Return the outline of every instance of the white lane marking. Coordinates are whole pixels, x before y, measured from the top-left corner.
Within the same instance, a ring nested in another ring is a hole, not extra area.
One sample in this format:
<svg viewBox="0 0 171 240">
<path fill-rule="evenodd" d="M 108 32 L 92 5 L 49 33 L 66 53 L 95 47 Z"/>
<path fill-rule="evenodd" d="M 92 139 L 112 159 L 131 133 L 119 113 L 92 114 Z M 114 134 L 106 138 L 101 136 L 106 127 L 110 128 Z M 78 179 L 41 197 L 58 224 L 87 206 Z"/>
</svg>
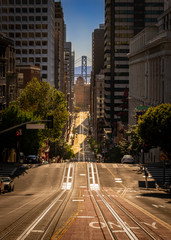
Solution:
<svg viewBox="0 0 171 240">
<path fill-rule="evenodd" d="M 27 237 L 34 228 L 43 218 L 55 204 L 61 197 L 65 192 L 65 191 L 66 190 L 62 191 L 60 195 L 42 212 L 43 213 L 39 215 L 30 225 L 16 240 L 23 240 L 27 238 Z"/>
<path fill-rule="evenodd" d="M 32 230 L 32 232 L 36 232 L 41 233 L 45 231 L 41 230 Z"/>
<path fill-rule="evenodd" d="M 120 183 L 123 181 L 120 180 L 118 180 L 114 182 Z"/>
<path fill-rule="evenodd" d="M 95 216 L 79 216 L 76 218 L 95 218 Z"/>
<path fill-rule="evenodd" d="M 74 199 L 72 201 L 74 202 L 79 201 L 83 201 L 81 202 L 85 201 L 82 199 L 78 200 L 80 199 Z"/>
<path fill-rule="evenodd" d="M 80 174 L 80 176 L 86 176 L 86 174 Z"/>
</svg>

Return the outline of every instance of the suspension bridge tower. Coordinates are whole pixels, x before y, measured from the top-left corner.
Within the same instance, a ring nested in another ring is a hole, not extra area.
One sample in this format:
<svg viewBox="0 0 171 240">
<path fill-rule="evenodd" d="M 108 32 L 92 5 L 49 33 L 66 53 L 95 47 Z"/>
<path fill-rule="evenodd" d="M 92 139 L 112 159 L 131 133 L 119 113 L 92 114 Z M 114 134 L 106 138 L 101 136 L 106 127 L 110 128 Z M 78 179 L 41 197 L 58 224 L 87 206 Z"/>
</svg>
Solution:
<svg viewBox="0 0 171 240">
<path fill-rule="evenodd" d="M 87 56 L 82 56 L 82 62 L 81 69 L 81 73 L 82 79 L 83 77 L 86 81 L 87 84 Z"/>
</svg>

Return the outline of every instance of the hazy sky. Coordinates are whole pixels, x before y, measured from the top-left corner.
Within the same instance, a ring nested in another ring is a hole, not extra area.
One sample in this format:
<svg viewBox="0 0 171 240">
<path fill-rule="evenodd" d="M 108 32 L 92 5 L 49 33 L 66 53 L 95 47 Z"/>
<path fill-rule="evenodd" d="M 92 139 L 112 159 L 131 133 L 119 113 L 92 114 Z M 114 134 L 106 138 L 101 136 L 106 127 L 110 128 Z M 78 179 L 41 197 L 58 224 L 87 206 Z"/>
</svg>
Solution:
<svg viewBox="0 0 171 240">
<path fill-rule="evenodd" d="M 99 24 L 103 24 L 104 22 L 104 12 L 105 12 L 104 8 L 105 0 L 61 0 L 62 5 L 64 14 L 64 18 L 66 25 L 66 40 L 72 42 L 72 50 L 75 51 L 75 61 L 81 57 L 82 55 L 86 56 L 90 59 L 92 59 L 91 51 L 92 47 L 92 33 L 94 29 L 99 28 Z M 88 65 L 92 65 L 91 64 L 88 60 Z M 76 66 L 78 65 L 82 65 L 80 64 L 76 64 Z"/>
</svg>

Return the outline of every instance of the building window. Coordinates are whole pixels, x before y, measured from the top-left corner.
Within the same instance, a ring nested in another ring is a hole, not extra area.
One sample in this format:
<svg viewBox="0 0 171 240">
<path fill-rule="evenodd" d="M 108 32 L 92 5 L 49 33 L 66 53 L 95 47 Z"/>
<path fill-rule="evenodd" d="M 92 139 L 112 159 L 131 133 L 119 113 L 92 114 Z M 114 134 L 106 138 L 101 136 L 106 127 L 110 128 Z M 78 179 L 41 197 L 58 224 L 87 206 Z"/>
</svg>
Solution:
<svg viewBox="0 0 171 240">
<path fill-rule="evenodd" d="M 20 13 L 21 11 L 21 9 L 20 8 L 16 8 L 16 13 Z"/>
<path fill-rule="evenodd" d="M 41 62 L 41 59 L 40 58 L 36 58 L 36 62 Z"/>
<path fill-rule="evenodd" d="M 34 49 L 29 49 L 29 54 L 34 54 Z"/>
<path fill-rule="evenodd" d="M 36 41 L 36 46 L 41 46 L 41 42 L 40 41 Z"/>
<path fill-rule="evenodd" d="M 47 41 L 43 41 L 42 44 L 43 46 L 47 46 Z"/>
<path fill-rule="evenodd" d="M 27 25 L 25 24 L 24 24 L 21 26 L 23 27 L 21 28 L 26 30 L 27 29 Z"/>
<path fill-rule="evenodd" d="M 36 54 L 41 54 L 41 50 L 39 49 L 34 50 L 36 51 Z"/>
<path fill-rule="evenodd" d="M 34 41 L 29 41 L 29 46 L 34 46 Z"/>
<path fill-rule="evenodd" d="M 47 58 L 42 58 L 42 62 L 47 62 Z"/>
<path fill-rule="evenodd" d="M 21 38 L 21 33 L 20 32 L 16 32 L 15 36 L 16 34 L 16 38 Z"/>
<path fill-rule="evenodd" d="M 14 21 L 14 16 L 9 16 L 9 21 Z"/>
<path fill-rule="evenodd" d="M 29 24 L 29 29 L 34 29 L 34 24 Z"/>
<path fill-rule="evenodd" d="M 34 38 L 34 33 L 33 32 L 29 32 L 29 38 Z"/>
<path fill-rule="evenodd" d="M 21 29 L 21 25 L 17 24 L 16 23 L 16 27 L 15 25 L 16 30 L 20 30 Z"/>
<path fill-rule="evenodd" d="M 22 49 L 22 54 L 27 54 L 27 49 Z"/>
<path fill-rule="evenodd" d="M 27 0 L 22 0 L 22 4 L 27 4 Z"/>
<path fill-rule="evenodd" d="M 7 8 L 2 8 L 2 13 L 7 13 Z"/>
<path fill-rule="evenodd" d="M 42 16 L 42 20 L 45 21 L 49 20 L 48 19 L 48 17 L 46 16 Z"/>
<path fill-rule="evenodd" d="M 9 35 L 10 38 L 14 38 L 14 33 L 12 32 L 10 32 Z"/>
<path fill-rule="evenodd" d="M 36 21 L 41 21 L 41 17 L 40 16 L 36 16 Z"/>
<path fill-rule="evenodd" d="M 36 4 L 41 4 L 41 0 L 36 0 Z"/>
<path fill-rule="evenodd" d="M 21 4 L 21 0 L 16 0 L 16 4 Z"/>
<path fill-rule="evenodd" d="M 47 70 L 47 66 L 42 66 L 42 70 Z"/>
<path fill-rule="evenodd" d="M 27 46 L 27 41 L 22 41 L 22 46 Z"/>
<path fill-rule="evenodd" d="M 47 4 L 47 0 L 42 0 L 42 4 Z"/>
<path fill-rule="evenodd" d="M 7 25 L 6 24 L 2 24 L 2 30 L 7 30 Z"/>
<path fill-rule="evenodd" d="M 47 49 L 42 49 L 42 54 L 47 54 Z"/>
<path fill-rule="evenodd" d="M 47 24 L 42 24 L 42 29 L 47 29 Z"/>
<path fill-rule="evenodd" d="M 29 8 L 29 13 L 34 13 L 34 8 Z"/>
<path fill-rule="evenodd" d="M 14 30 L 14 25 L 13 24 L 9 24 L 9 30 Z"/>
<path fill-rule="evenodd" d="M 21 50 L 20 49 L 16 49 L 16 54 L 21 54 Z"/>
<path fill-rule="evenodd" d="M 22 16 L 22 21 L 27 21 L 27 16 Z"/>
<path fill-rule="evenodd" d="M 7 19 L 8 21 L 7 16 L 2 16 L 2 21 L 7 21 Z"/>
<path fill-rule="evenodd" d="M 47 32 L 43 32 L 42 35 L 42 37 L 48 37 L 48 33 Z"/>
<path fill-rule="evenodd" d="M 40 24 L 36 24 L 36 29 L 41 29 L 41 25 Z"/>
<path fill-rule="evenodd" d="M 36 37 L 40 38 L 41 37 L 41 33 L 40 32 L 36 32 Z"/>
<path fill-rule="evenodd" d="M 21 46 L 21 42 L 20 41 L 16 41 L 16 46 Z"/>
<path fill-rule="evenodd" d="M 23 38 L 27 38 L 27 32 L 22 32 L 22 36 Z"/>
<path fill-rule="evenodd" d="M 25 63 L 27 62 L 27 58 L 22 58 L 22 62 L 26 62 Z"/>
<path fill-rule="evenodd" d="M 14 8 L 9 8 L 9 13 L 14 13 Z"/>
<path fill-rule="evenodd" d="M 47 13 L 47 8 L 44 8 L 42 9 L 43 13 Z"/>
<path fill-rule="evenodd" d="M 34 16 L 29 16 L 29 21 L 34 21 Z"/>
<path fill-rule="evenodd" d="M 23 13 L 27 13 L 27 8 L 23 8 L 22 11 Z"/>
<path fill-rule="evenodd" d="M 29 62 L 34 62 L 34 58 L 29 58 Z"/>
<path fill-rule="evenodd" d="M 40 8 L 36 8 L 36 13 L 40 13 L 41 11 L 41 9 Z"/>
<path fill-rule="evenodd" d="M 42 74 L 42 78 L 45 79 L 47 79 L 47 74 Z"/>
<path fill-rule="evenodd" d="M 34 0 L 29 0 L 29 4 L 34 4 Z"/>
<path fill-rule="evenodd" d="M 16 21 L 21 21 L 21 17 L 19 16 L 17 16 L 15 17 Z"/>
</svg>

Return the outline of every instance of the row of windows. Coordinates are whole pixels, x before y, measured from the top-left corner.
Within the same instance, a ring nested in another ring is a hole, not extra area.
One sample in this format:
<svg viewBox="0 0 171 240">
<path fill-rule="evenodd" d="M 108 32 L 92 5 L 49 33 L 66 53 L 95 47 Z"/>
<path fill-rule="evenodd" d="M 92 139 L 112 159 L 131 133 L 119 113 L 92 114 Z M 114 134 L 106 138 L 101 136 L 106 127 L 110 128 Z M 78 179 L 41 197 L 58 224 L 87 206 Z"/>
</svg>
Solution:
<svg viewBox="0 0 171 240">
<path fill-rule="evenodd" d="M 48 0 L 2 0 L 2 4 L 4 5 L 5 4 L 11 4 L 9 5 L 16 4 L 47 4 L 48 2 Z"/>
<path fill-rule="evenodd" d="M 47 54 L 48 52 L 48 50 L 46 49 L 16 49 L 16 54 L 20 54 L 18 55 L 23 54 Z"/>
<path fill-rule="evenodd" d="M 133 18 L 116 18 L 115 21 L 118 22 L 133 22 L 136 20 Z M 146 22 L 157 22 L 157 19 L 155 18 L 145 18 L 143 21 Z M 142 22 L 142 18 L 141 20 L 140 18 L 140 22 Z M 137 18 L 136 21 L 138 20 Z"/>
<path fill-rule="evenodd" d="M 10 32 L 9 35 L 10 38 L 15 38 L 13 37 L 18 38 L 22 38 L 20 37 L 24 38 L 28 38 L 26 37 L 32 38 L 36 37 L 37 38 L 46 38 L 48 37 L 48 33 L 46 32 L 41 32 L 43 33 L 39 32 L 34 32 L 36 33 L 32 32 L 27 33 L 29 32 L 19 32 L 13 33 L 15 32 Z"/>
<path fill-rule="evenodd" d="M 163 12 L 160 10 L 145 10 L 147 11 L 142 10 L 142 13 L 146 15 L 153 15 L 151 14 L 155 15 L 159 15 Z M 132 15 L 133 14 L 134 16 L 135 11 L 131 10 L 115 10 L 115 14 L 128 14 Z"/>
<path fill-rule="evenodd" d="M 42 13 L 40 12 L 45 13 L 47 13 L 47 8 L 4 8 L 3 6 L 2 11 L 0 8 L 1 12 L 2 13 L 6 14 L 9 13 Z"/>
<path fill-rule="evenodd" d="M 129 80 L 114 80 L 114 83 L 117 84 L 129 84 Z M 109 80 L 105 80 L 105 84 L 111 84 L 111 81 Z"/>
<path fill-rule="evenodd" d="M 16 41 L 16 46 L 47 46 L 48 42 L 47 44 L 47 41 Z"/>
<path fill-rule="evenodd" d="M 143 6 L 150 7 L 163 7 L 163 3 L 156 2 L 156 3 L 153 2 L 149 3 L 145 2 L 145 3 L 137 3 L 137 6 L 141 6 L 139 5 L 141 4 L 143 8 Z M 115 5 L 117 7 L 121 7 L 119 6 L 126 7 L 134 7 L 135 5 L 135 3 L 123 2 L 116 2 Z"/>
<path fill-rule="evenodd" d="M 10 25 L 6 24 L 2 24 L 2 30 L 9 30 L 7 29 L 12 30 L 19 30 L 24 29 L 22 30 L 33 29 L 47 29 L 48 27 L 48 25 L 46 24 L 28 24 L 30 25 L 24 24 L 19 24 L 13 25 L 15 24 L 8 24 Z"/>
<path fill-rule="evenodd" d="M 30 58 L 24 57 L 22 59 L 21 57 L 21 62 L 24 63 L 32 62 L 33 64 L 36 60 L 36 62 L 47 62 L 47 58 L 41 58 L 43 59 L 38 58 L 28 57 Z"/>
<path fill-rule="evenodd" d="M 36 17 L 32 16 L 28 16 L 30 17 L 26 16 L 21 16 L 23 17 L 19 16 L 14 16 L 16 17 L 12 16 L 2 16 L 2 21 L 29 21 L 27 20 L 32 21 L 47 21 L 48 19 L 48 17 L 46 16 L 34 16 Z"/>
</svg>

